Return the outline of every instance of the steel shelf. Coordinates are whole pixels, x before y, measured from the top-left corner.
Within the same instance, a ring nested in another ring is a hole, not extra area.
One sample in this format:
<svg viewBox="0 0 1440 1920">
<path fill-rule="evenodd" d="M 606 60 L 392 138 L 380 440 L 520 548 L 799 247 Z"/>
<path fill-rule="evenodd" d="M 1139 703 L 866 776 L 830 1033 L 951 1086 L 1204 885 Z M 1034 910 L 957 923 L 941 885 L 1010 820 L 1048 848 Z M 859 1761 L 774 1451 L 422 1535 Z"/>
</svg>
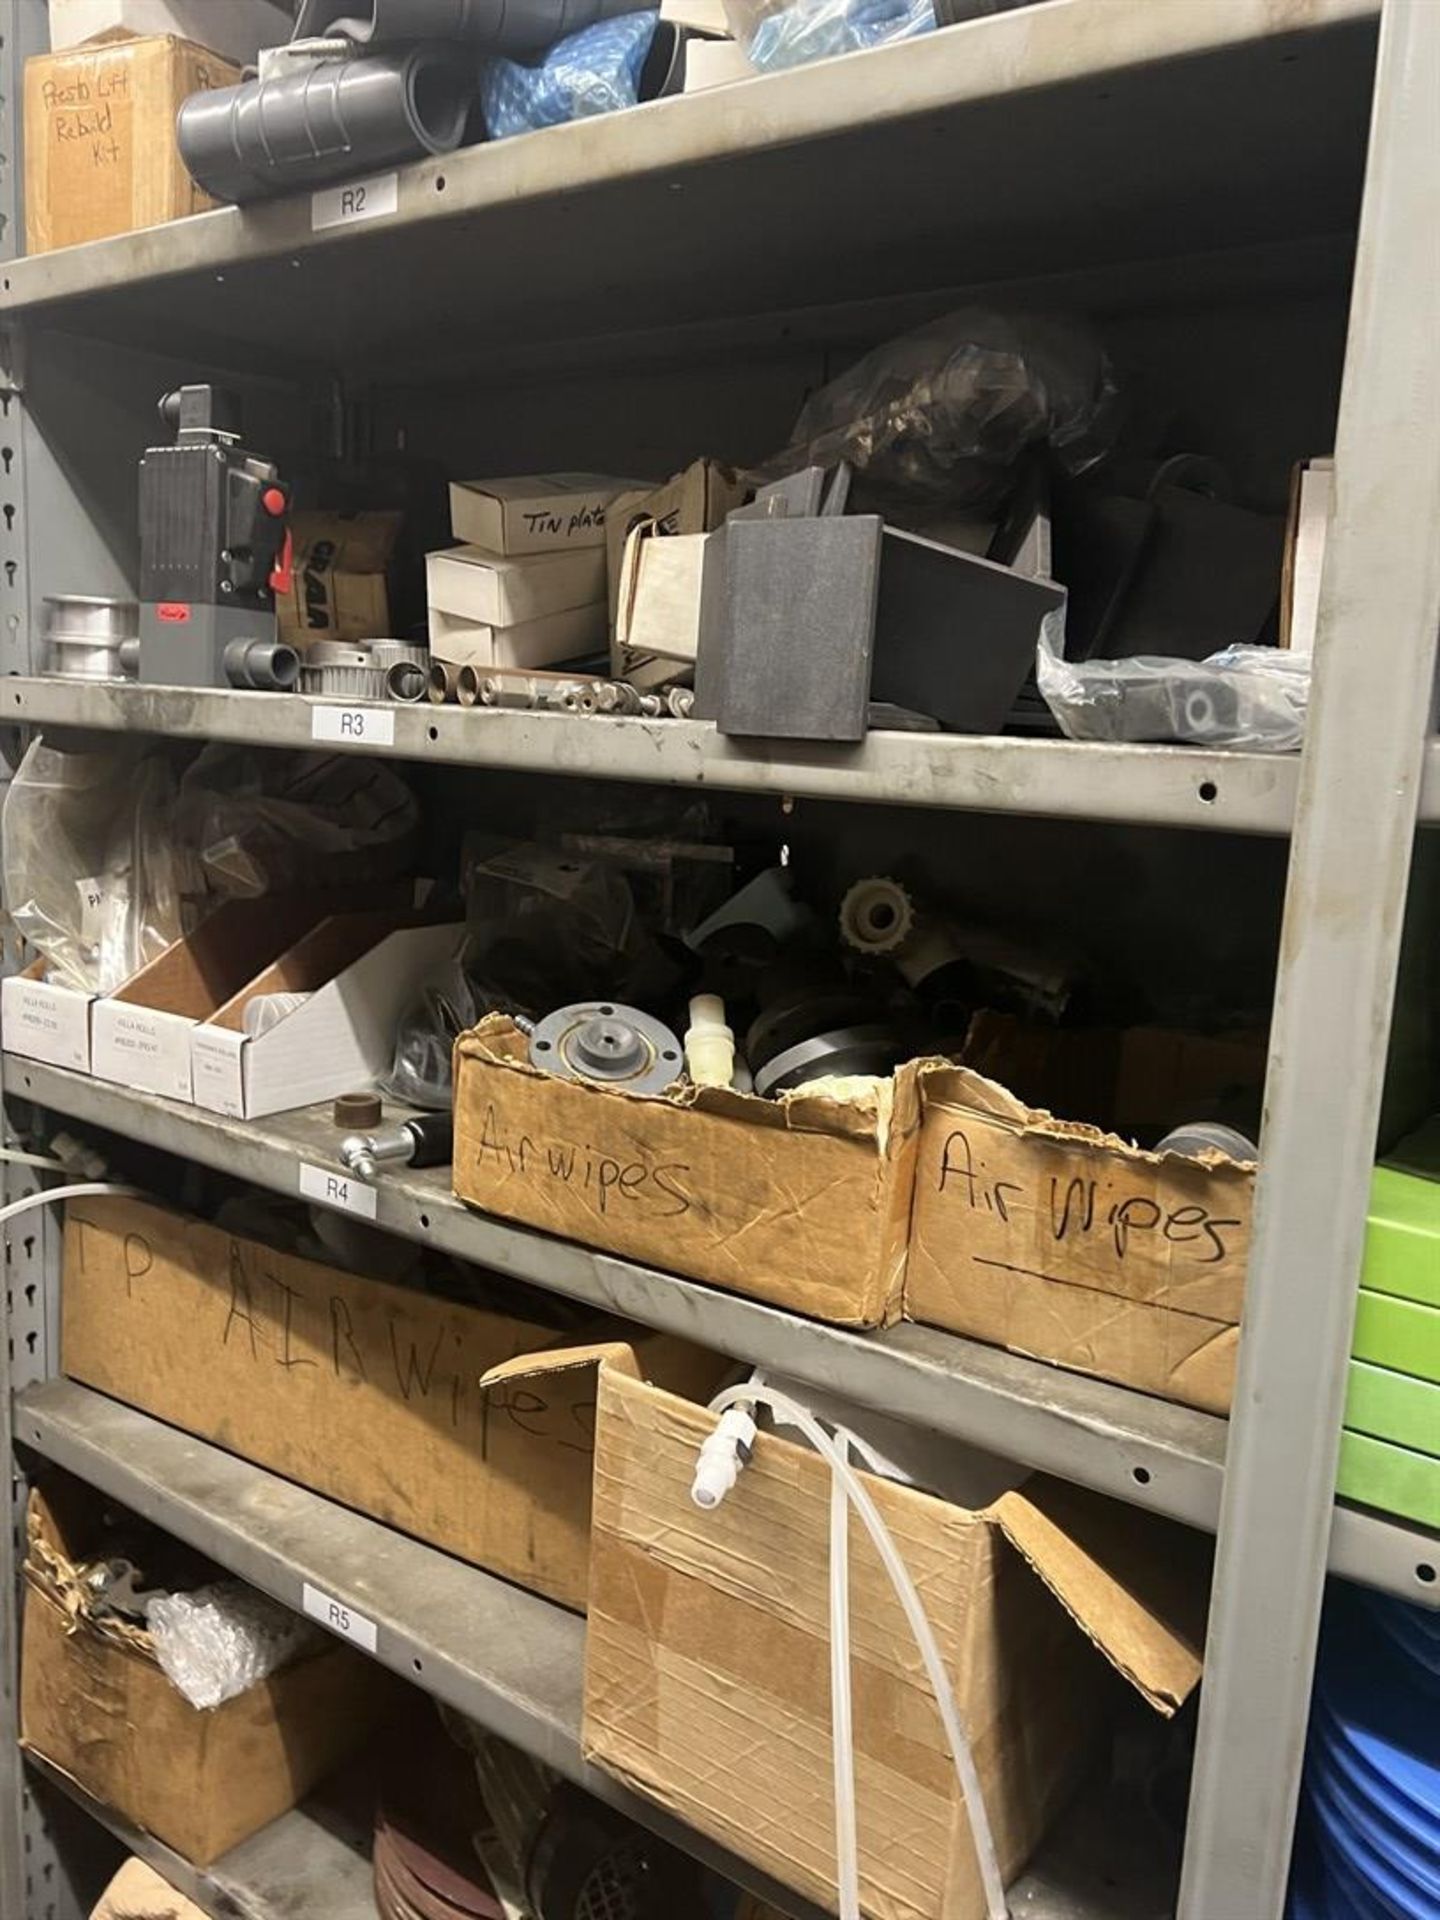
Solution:
<svg viewBox="0 0 1440 1920">
<path fill-rule="evenodd" d="M 1213 1533 L 1219 1512 L 1227 1423 L 1222 1419 L 930 1328 L 910 1324 L 869 1334 L 838 1328 L 506 1223 L 465 1207 L 450 1193 L 448 1170 L 384 1175 L 376 1182 L 378 1226 L 500 1273 L 773 1369 L 801 1383 L 904 1418 Z M 337 1136 L 326 1105 L 246 1123 L 6 1054 L 2 1069 L 7 1092 L 50 1110 L 282 1193 L 296 1194 L 301 1163 L 330 1165 Z M 1337 1506 L 1331 1563 L 1335 1572 L 1440 1608 L 1440 1540 L 1360 1509 Z"/>
<path fill-rule="evenodd" d="M 327 750 L 349 750 L 437 763 L 821 799 L 1072 818 L 1263 835 L 1289 833 L 1298 781 L 1299 757 L 1142 745 L 1122 746 L 1015 738 L 876 732 L 858 747 L 738 745 L 706 723 L 426 706 L 347 707 L 393 720 L 393 743 L 326 741 Z M 291 747 L 313 745 L 317 712 L 338 704 L 302 696 L 167 688 L 10 676 L 0 688 L 0 718 L 24 723 Z M 1437 741 L 1428 758 L 1421 816 L 1440 822 L 1440 746 Z"/>
<path fill-rule="evenodd" d="M 223 364 L 271 357 L 278 332 L 289 355 L 392 374 L 406 358 L 425 369 L 463 337 L 474 360 L 521 337 L 532 345 L 916 293 L 963 263 L 965 285 L 1352 230 L 1359 203 L 1374 57 L 1376 0 L 1164 0 L 1069 0 L 976 20 L 854 59 L 834 60 L 402 168 L 393 213 L 315 232 L 310 195 L 208 214 L 7 264 L 0 272 L 0 312 L 147 349 L 157 342 Z"/>
<path fill-rule="evenodd" d="M 58 1380 L 27 1390 L 16 1407 L 17 1439 L 299 1612 L 307 1583 L 376 1625 L 376 1659 L 678 1844 L 798 1920 L 822 1920 L 821 1914 L 586 1763 L 581 1753 L 584 1621 L 539 1598 L 83 1387 Z M 1069 1824 L 1011 1891 L 1012 1912 L 1029 1920 L 1161 1920 L 1172 1911 L 1174 1878 L 1164 1850 L 1138 1821 L 1085 1819 Z M 261 1842 L 299 1837 L 281 1821 L 221 1863 L 227 1874 L 247 1848 L 274 1857 Z M 285 1920 L 312 1920 L 311 1907 L 284 1907 Z M 313 1920 L 332 1920 L 330 1909 L 316 1905 Z M 276 1920 L 262 1905 L 255 1920 Z"/>
<path fill-rule="evenodd" d="M 363 1816 L 369 1807 L 340 1790 L 328 1788 L 246 1839 L 208 1867 L 200 1868 L 93 1797 L 67 1775 L 32 1753 L 25 1764 L 111 1833 L 128 1852 L 143 1860 L 213 1920 L 376 1920 L 370 1853 L 372 1824 Z"/>
</svg>

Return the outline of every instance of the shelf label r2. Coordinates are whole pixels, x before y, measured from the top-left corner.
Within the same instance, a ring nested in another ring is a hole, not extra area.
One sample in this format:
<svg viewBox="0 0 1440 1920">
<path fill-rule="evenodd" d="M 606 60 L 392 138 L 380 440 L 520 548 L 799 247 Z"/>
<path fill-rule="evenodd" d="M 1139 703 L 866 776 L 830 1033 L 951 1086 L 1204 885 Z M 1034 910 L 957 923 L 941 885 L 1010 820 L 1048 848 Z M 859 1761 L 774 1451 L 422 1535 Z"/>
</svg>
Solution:
<svg viewBox="0 0 1440 1920">
<path fill-rule="evenodd" d="M 312 715 L 312 740 L 330 743 L 388 747 L 394 744 L 395 719 L 393 711 L 381 707 L 326 705 L 316 705 Z"/>
<path fill-rule="evenodd" d="M 315 191 L 312 195 L 312 232 L 334 227 L 392 215 L 398 211 L 398 173 L 392 172 Z"/>
<path fill-rule="evenodd" d="M 356 1644 L 371 1654 L 376 1652 L 378 1635 L 375 1623 L 309 1583 L 302 1584 L 302 1601 L 304 1612 L 335 1634 Z"/>
</svg>

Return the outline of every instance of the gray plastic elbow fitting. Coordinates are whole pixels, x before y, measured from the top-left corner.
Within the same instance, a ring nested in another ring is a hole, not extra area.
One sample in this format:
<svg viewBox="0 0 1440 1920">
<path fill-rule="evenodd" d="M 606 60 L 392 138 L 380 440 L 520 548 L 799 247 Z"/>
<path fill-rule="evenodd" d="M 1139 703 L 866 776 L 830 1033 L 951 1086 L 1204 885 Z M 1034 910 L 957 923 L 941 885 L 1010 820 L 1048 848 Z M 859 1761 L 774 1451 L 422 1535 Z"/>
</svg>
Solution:
<svg viewBox="0 0 1440 1920">
<path fill-rule="evenodd" d="M 224 650 L 223 665 L 227 680 L 235 688 L 264 691 L 292 691 L 297 685 L 300 661 L 297 651 L 283 641 L 256 639 L 234 639 Z"/>
</svg>

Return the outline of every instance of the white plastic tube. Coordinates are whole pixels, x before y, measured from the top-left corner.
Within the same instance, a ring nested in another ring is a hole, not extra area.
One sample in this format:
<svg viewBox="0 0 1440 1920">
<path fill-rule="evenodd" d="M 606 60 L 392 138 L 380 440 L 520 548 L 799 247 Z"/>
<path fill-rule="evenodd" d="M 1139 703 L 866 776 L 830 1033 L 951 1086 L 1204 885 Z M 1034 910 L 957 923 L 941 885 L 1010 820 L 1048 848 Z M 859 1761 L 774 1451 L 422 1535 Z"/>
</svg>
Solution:
<svg viewBox="0 0 1440 1920">
<path fill-rule="evenodd" d="M 68 1172 L 72 1169 L 63 1161 L 53 1157 L 26 1152 L 18 1149 L 0 1148 L 0 1162 L 34 1168 L 47 1171 Z"/>
<path fill-rule="evenodd" d="M 900 1600 L 934 1694 L 969 1817 L 989 1920 L 1009 1920 L 1003 1880 L 973 1756 L 935 1638 L 912 1578 L 865 1486 L 850 1464 L 848 1436 L 842 1443 L 825 1430 L 807 1409 L 776 1389 L 751 1381 L 723 1390 L 710 1404 L 719 1413 L 737 1406 L 765 1405 L 796 1427 L 830 1467 L 835 1482 L 859 1515 Z M 856 1834 L 851 1729 L 851 1683 L 848 1654 L 848 1576 L 845 1582 L 845 1607 L 838 1609 L 834 1564 L 834 1490 L 832 1486 L 831 1576 L 832 1724 L 835 1730 L 837 1819 L 837 1886 L 841 1893 L 841 1920 L 858 1920 L 858 1843 Z M 842 1766 L 838 1745 L 842 1724 L 845 1730 L 848 1761 Z M 842 1776 L 849 1784 L 844 1815 L 840 1808 Z M 836 1656 L 837 1625 L 846 1656 L 843 1662 Z M 855 1904 L 848 1911 L 843 1903 L 848 1886 Z"/>
<path fill-rule="evenodd" d="M 687 1067 L 692 1081 L 698 1086 L 730 1088 L 735 1070 L 735 1040 L 733 1031 L 726 1022 L 724 1001 L 720 995 L 699 993 L 689 1002 L 690 1024 L 683 1041 Z"/>
<path fill-rule="evenodd" d="M 53 1202 L 95 1195 L 112 1195 L 132 1197 L 142 1197 L 139 1189 L 121 1184 L 102 1182 L 83 1182 L 36 1192 L 0 1207 L 0 1224 L 4 1224 L 27 1211 Z"/>
</svg>

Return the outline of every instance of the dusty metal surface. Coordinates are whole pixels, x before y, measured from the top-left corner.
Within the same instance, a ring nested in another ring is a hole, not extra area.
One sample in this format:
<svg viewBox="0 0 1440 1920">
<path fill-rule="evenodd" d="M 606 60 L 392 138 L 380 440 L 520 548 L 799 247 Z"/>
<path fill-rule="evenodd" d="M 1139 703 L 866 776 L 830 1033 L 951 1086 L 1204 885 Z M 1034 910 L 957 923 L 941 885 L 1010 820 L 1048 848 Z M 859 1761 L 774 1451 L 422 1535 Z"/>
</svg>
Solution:
<svg viewBox="0 0 1440 1920">
<path fill-rule="evenodd" d="M 872 803 L 1125 822 L 1279 836 L 1289 831 L 1298 774 L 1298 758 L 1180 748 L 907 733 L 873 733 L 858 746 L 728 741 L 706 722 L 395 704 L 352 710 L 392 721 L 394 734 L 379 744 L 360 735 L 326 739 L 327 749 L 387 754 L 416 761 Z M 313 743 L 317 711 L 336 705 L 306 697 L 10 678 L 0 692 L 0 718 L 90 730 L 162 733 L 173 738 L 214 739 L 298 747 Z M 1440 820 L 1440 754 L 1432 753 L 1425 795 L 1427 811 Z"/>
</svg>

